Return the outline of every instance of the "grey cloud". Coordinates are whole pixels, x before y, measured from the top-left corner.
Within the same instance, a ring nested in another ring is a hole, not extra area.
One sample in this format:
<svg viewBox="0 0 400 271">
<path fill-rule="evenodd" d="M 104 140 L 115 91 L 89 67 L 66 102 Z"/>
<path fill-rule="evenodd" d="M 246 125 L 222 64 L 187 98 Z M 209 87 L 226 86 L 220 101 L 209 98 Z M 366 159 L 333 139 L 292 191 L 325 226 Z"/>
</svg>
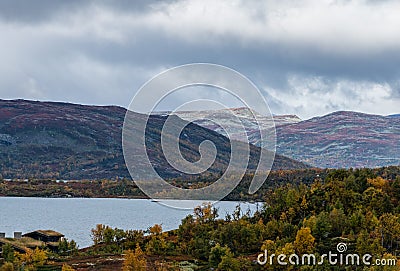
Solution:
<svg viewBox="0 0 400 271">
<path fill-rule="evenodd" d="M 0 18 L 6 21 L 25 23 L 39 23 L 53 19 L 62 14 L 69 14 L 88 8 L 97 6 L 102 7 L 120 12 L 128 13 L 129 12 L 144 12 L 149 9 L 155 4 L 172 2 L 172 0 L 162 1 L 164 0 L 116 0 L 118 1 L 110 0 L 89 0 L 85 1 L 77 0 L 37 0 L 33 1 L 25 0 L 14 0 L 12 1 L 0 1 Z"/>
<path fill-rule="evenodd" d="M 290 41 L 241 39 L 241 32 L 233 34 L 228 31 L 220 33 L 192 31 L 190 38 L 183 37 L 172 27 L 166 28 L 151 16 L 154 7 L 159 10 L 161 1 L 113 1 L 109 0 L 95 1 L 19 1 L 0 1 L 0 17 L 5 21 L 20 22 L 28 25 L 30 35 L 26 38 L 25 26 L 11 25 L 0 22 L 0 28 L 9 29 L 8 33 L 2 37 L 7 42 L 0 46 L 0 55 L 9 56 L 9 62 L 0 64 L 0 72 L 8 76 L 0 81 L 0 98 L 25 98 L 68 101 L 94 104 L 117 104 L 126 106 L 136 90 L 145 82 L 163 69 L 192 62 L 208 62 L 220 64 L 233 68 L 247 76 L 263 89 L 273 111 L 279 113 L 297 113 L 307 117 L 311 114 L 317 114 L 320 109 L 325 111 L 352 108 L 366 110 L 355 102 L 351 104 L 337 101 L 323 100 L 326 104 L 310 109 L 314 105 L 306 102 L 307 97 L 298 96 L 296 101 L 288 101 L 291 96 L 299 95 L 300 84 L 309 88 L 310 97 L 326 94 L 333 91 L 341 80 L 352 82 L 336 92 L 344 99 L 360 100 L 360 91 L 351 90 L 357 82 L 366 86 L 384 85 L 388 84 L 392 89 L 391 96 L 399 99 L 400 57 L 400 48 L 376 50 L 352 50 L 330 51 L 312 44 L 307 46 L 301 41 L 294 39 Z M 80 34 L 70 33 L 66 34 L 57 28 L 61 26 L 68 28 L 62 14 L 67 17 L 79 10 L 92 9 L 96 7 L 110 12 L 114 15 L 109 24 L 98 26 L 94 18 L 78 18 L 84 27 L 87 20 L 92 20 L 100 37 L 88 33 Z M 105 30 L 115 31 L 124 38 L 120 40 L 101 36 Z M 321 85 L 314 88 L 309 87 L 307 79 L 317 77 Z M 125 20 L 139 16 L 138 22 L 126 25 L 120 19 L 120 15 Z M 298 82 L 294 86 L 289 79 L 294 75 L 307 80 Z M 263 20 L 264 12 L 256 13 L 257 20 Z M 278 97 L 271 95 L 274 90 Z"/>
<path fill-rule="evenodd" d="M 0 1 L 0 18 L 7 21 L 16 22 L 24 22 L 26 23 L 41 22 L 49 19 L 56 14 L 60 12 L 67 11 L 71 12 L 80 7 L 78 6 L 84 2 L 77 0 L 64 1 L 42 0 L 35 1 L 17 0 L 12 1 Z"/>
<path fill-rule="evenodd" d="M 144 66 L 164 65 L 171 66 L 194 62 L 213 62 L 229 66 L 242 72 L 254 80 L 268 81 L 273 87 L 282 87 L 286 85 L 286 75 L 291 73 L 308 74 L 319 76 L 357 80 L 371 80 L 379 82 L 392 82 L 400 77 L 400 52 L 387 52 L 377 55 L 367 55 L 363 57 L 355 56 L 341 56 L 325 54 L 310 50 L 296 48 L 295 44 L 290 48 L 283 49 L 273 45 L 264 45 L 257 48 L 248 48 L 236 44 L 234 40 L 228 40 L 222 43 L 211 46 L 202 44 L 190 44 L 180 40 L 172 39 L 158 32 L 148 32 L 137 35 L 138 39 L 135 44 L 119 45 L 109 43 L 88 45 L 87 54 L 94 58 L 116 64 L 120 63 L 131 64 L 139 63 Z"/>
</svg>

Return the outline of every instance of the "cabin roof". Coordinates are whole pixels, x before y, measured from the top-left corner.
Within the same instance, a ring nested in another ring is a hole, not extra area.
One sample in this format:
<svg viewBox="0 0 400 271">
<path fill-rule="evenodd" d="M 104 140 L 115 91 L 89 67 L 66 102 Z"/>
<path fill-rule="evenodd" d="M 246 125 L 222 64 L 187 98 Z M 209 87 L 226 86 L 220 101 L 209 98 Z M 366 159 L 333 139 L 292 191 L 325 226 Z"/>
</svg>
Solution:
<svg viewBox="0 0 400 271">
<path fill-rule="evenodd" d="M 27 233 L 23 235 L 26 236 L 30 235 L 34 233 L 39 233 L 37 234 L 43 235 L 49 237 L 64 237 L 64 235 L 58 232 L 51 230 L 38 230 L 28 233 Z"/>
</svg>

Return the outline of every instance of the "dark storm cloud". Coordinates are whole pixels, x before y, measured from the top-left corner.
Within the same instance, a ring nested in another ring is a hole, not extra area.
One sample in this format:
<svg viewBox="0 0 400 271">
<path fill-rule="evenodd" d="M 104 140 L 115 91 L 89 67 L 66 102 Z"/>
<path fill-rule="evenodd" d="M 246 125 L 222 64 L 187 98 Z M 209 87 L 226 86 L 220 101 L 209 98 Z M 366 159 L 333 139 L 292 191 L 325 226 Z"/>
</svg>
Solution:
<svg viewBox="0 0 400 271">
<path fill-rule="evenodd" d="M 37 22 L 41 22 L 49 19 L 55 15 L 61 12 L 72 12 L 80 6 L 84 2 L 77 0 L 63 1 L 43 0 L 35 1 L 17 0 L 12 1 L 0 1 L 0 18 L 7 21 L 32 23 Z"/>
<path fill-rule="evenodd" d="M 88 0 L 84 1 L 78 0 L 37 0 L 33 1 L 25 0 L 15 0 L 11 1 L 0 1 L 0 18 L 6 21 L 28 23 L 39 23 L 51 19 L 53 19 L 61 14 L 68 14 L 73 13 L 79 10 L 96 6 L 104 7 L 110 9 L 120 12 L 144 12 L 152 7 L 152 5 L 162 2 L 166 3 L 172 1 L 152 0 L 116 0 L 118 1 L 110 0 Z"/>
<path fill-rule="evenodd" d="M 164 34 L 146 30 L 134 44 L 127 44 L 117 45 L 113 43 L 94 44 L 88 44 L 86 54 L 93 58 L 102 60 L 114 64 L 123 63 L 127 64 L 136 62 L 141 63 L 145 66 L 152 66 L 160 64 L 171 66 L 194 62 L 214 62 L 226 65 L 243 72 L 248 76 L 258 80 L 262 78 L 272 80 L 275 87 L 281 87 L 286 85 L 286 73 L 300 73 L 339 78 L 344 78 L 356 80 L 371 80 L 379 82 L 392 82 L 400 77 L 400 55 L 397 51 L 389 52 L 382 52 L 365 56 L 351 55 L 342 56 L 325 54 L 311 49 L 299 49 L 295 44 L 291 47 L 281 48 L 268 44 L 255 48 L 246 47 L 236 43 L 234 39 L 226 39 L 217 44 L 209 45 L 200 43 L 194 44 L 172 39 Z"/>
</svg>

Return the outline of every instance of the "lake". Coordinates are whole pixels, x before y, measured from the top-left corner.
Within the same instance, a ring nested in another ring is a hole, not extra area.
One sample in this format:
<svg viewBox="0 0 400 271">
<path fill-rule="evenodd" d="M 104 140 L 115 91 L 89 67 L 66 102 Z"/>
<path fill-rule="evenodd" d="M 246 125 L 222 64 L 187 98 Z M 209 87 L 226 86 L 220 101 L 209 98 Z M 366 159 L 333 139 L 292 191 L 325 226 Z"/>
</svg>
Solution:
<svg viewBox="0 0 400 271">
<path fill-rule="evenodd" d="M 0 232 L 5 232 L 7 237 L 12 237 L 14 231 L 20 231 L 24 233 L 41 229 L 51 229 L 62 233 L 70 240 L 75 240 L 78 244 L 80 248 L 90 246 L 92 242 L 90 235 L 92 229 L 98 224 L 102 224 L 125 229 L 140 229 L 145 230 L 155 224 L 162 224 L 164 230 L 169 230 L 177 228 L 183 218 L 193 212 L 190 210 L 183 210 L 171 208 L 146 199 L 72 198 L 44 198 L 0 197 Z M 232 213 L 239 202 L 222 201 L 214 205 L 219 209 L 219 215 L 223 218 L 226 213 Z M 257 204 L 245 203 L 241 202 L 240 204 L 243 211 L 249 209 L 253 212 L 257 209 Z"/>
</svg>

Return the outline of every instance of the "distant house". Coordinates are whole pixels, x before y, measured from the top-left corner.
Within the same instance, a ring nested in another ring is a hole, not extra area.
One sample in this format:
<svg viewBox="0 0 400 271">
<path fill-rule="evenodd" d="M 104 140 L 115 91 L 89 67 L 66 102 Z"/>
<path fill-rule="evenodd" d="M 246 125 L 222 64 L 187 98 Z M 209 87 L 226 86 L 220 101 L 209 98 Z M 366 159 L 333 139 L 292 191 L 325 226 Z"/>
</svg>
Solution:
<svg viewBox="0 0 400 271">
<path fill-rule="evenodd" d="M 38 247 L 46 247 L 53 251 L 57 251 L 59 243 L 64 237 L 64 235 L 58 232 L 50 230 L 39 230 L 24 234 L 22 237 L 14 238 L 0 238 L 0 246 L 7 244 L 11 245 L 15 251 L 22 253 L 26 252 L 30 249 L 34 249 Z M 1 255 L 1 250 L 0 253 Z"/>
<path fill-rule="evenodd" d="M 28 237 L 47 243 L 53 242 L 51 243 L 57 243 L 61 241 L 64 236 L 64 235 L 58 232 L 51 230 L 37 230 L 32 232 L 24 234 L 23 237 Z"/>
</svg>

